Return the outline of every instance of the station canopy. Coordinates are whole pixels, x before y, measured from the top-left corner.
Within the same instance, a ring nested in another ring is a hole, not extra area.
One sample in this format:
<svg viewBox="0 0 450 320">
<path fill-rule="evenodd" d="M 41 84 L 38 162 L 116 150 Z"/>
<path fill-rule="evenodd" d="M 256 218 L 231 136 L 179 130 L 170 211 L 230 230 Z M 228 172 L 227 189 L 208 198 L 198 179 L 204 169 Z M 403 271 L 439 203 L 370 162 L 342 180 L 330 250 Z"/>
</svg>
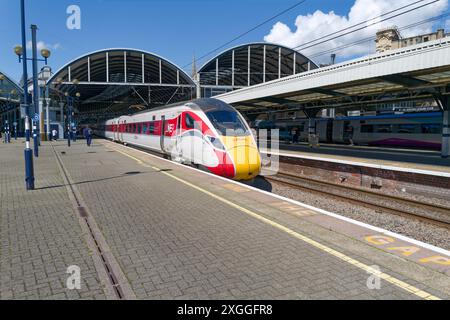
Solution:
<svg viewBox="0 0 450 320">
<path fill-rule="evenodd" d="M 125 114 L 130 114 L 142 110 L 177 102 L 189 100 L 195 97 L 196 90 L 194 81 L 183 71 L 173 63 L 155 54 L 140 50 L 125 48 L 105 49 L 87 54 L 68 63 L 55 73 L 47 82 L 53 102 L 58 101 L 63 103 L 67 100 L 66 95 L 74 98 L 75 113 L 77 118 L 105 119 Z"/>
<path fill-rule="evenodd" d="M 0 72 L 0 114 L 4 112 L 8 111 L 16 107 L 20 102 L 20 95 L 22 94 L 23 90 L 13 79 L 1 71 Z"/>
<path fill-rule="evenodd" d="M 315 63 L 300 53 L 287 47 L 268 43 L 250 43 L 229 49 L 221 53 L 203 65 L 198 72 L 199 80 L 202 90 L 202 96 L 209 97 L 226 92 L 251 86 L 289 76 L 318 68 Z"/>
</svg>

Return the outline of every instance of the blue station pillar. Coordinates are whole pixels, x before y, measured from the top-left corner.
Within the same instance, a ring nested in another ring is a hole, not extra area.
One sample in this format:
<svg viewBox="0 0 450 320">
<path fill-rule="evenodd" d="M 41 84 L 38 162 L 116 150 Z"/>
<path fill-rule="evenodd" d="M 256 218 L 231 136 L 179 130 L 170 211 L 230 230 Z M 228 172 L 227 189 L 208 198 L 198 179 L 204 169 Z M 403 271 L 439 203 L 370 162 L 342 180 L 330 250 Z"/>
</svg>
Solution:
<svg viewBox="0 0 450 320">
<path fill-rule="evenodd" d="M 31 25 L 32 37 L 32 55 L 33 77 L 33 94 L 34 114 L 33 131 L 34 149 L 34 153 L 35 157 L 39 157 L 39 118 L 40 114 L 39 109 L 39 98 L 38 75 L 38 67 L 37 46 L 36 33 L 37 29 L 37 25 Z"/>
<path fill-rule="evenodd" d="M 23 100 L 23 105 L 25 109 L 26 114 L 25 119 L 25 133 L 26 141 L 24 153 L 25 159 L 26 188 L 28 190 L 35 190 L 35 182 L 33 160 L 33 155 L 32 151 L 30 147 L 30 123 L 29 112 L 28 85 L 27 81 L 28 77 L 27 68 L 26 32 L 25 21 L 25 7 L 24 0 L 21 0 L 21 25 L 23 57 L 23 85 L 24 89 Z"/>
<path fill-rule="evenodd" d="M 442 157 L 447 159 L 450 155 L 450 96 L 446 95 L 448 96 L 444 96 L 440 99 L 442 104 L 443 112 L 443 126 L 442 147 Z"/>
</svg>

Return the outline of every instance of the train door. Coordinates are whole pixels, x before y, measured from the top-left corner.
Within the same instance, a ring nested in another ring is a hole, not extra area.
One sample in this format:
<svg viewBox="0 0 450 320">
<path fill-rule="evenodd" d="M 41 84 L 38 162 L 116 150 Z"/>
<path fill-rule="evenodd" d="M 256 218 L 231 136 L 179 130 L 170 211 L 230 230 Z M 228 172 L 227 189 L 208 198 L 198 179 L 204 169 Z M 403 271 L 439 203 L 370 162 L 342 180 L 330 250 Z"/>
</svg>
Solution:
<svg viewBox="0 0 450 320">
<path fill-rule="evenodd" d="M 123 137 L 123 134 L 126 129 L 126 122 L 125 119 L 122 123 L 120 133 L 120 138 L 119 140 L 123 142 L 124 141 Z"/>
<path fill-rule="evenodd" d="M 178 155 L 181 157 L 182 153 L 182 145 L 181 147 L 182 139 L 182 115 L 180 114 L 177 118 L 176 138 L 176 144 L 175 148 Z"/>
<path fill-rule="evenodd" d="M 331 143 L 333 139 L 333 120 L 329 120 L 327 121 L 326 136 L 326 141 L 329 143 Z"/>
<path fill-rule="evenodd" d="M 119 135 L 120 125 L 120 121 L 117 121 L 114 126 L 115 130 L 114 131 L 114 140 L 117 141 L 119 140 Z"/>
<path fill-rule="evenodd" d="M 160 136 L 160 144 L 161 150 L 164 154 L 166 153 L 165 148 L 165 134 L 166 120 L 164 114 L 162 117 L 161 115 L 161 119 Z"/>
<path fill-rule="evenodd" d="M 343 126 L 343 139 L 342 139 L 344 143 L 349 143 L 350 133 L 351 129 L 350 131 L 351 122 L 349 121 L 344 121 Z"/>
</svg>

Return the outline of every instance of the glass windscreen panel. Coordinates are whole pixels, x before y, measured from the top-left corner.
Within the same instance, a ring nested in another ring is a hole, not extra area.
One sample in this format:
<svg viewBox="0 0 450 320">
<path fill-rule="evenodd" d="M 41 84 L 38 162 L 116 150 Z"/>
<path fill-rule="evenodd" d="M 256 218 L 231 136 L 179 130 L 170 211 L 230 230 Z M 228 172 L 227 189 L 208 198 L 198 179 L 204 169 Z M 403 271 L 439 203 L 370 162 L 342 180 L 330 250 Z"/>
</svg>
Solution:
<svg viewBox="0 0 450 320">
<path fill-rule="evenodd" d="M 226 136 L 247 136 L 251 134 L 245 122 L 239 115 L 235 109 L 229 105 L 219 100 L 213 99 L 202 99 L 195 102 L 203 111 L 216 129 L 221 135 Z"/>
<path fill-rule="evenodd" d="M 238 113 L 226 110 L 218 110 L 216 111 L 210 111 L 206 113 L 208 118 L 214 126 L 219 133 L 224 136 L 246 136 L 251 135 L 245 124 L 241 119 L 238 114 Z"/>
</svg>

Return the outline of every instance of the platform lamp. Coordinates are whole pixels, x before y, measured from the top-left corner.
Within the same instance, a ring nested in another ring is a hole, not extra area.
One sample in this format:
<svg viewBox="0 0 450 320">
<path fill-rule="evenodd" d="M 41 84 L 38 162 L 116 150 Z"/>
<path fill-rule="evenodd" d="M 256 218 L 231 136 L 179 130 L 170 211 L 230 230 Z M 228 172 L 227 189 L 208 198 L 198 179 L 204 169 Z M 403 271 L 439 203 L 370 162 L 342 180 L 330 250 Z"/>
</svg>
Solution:
<svg viewBox="0 0 450 320">
<path fill-rule="evenodd" d="M 17 111 L 14 107 L 13 119 L 14 137 L 15 140 L 17 140 L 17 125 L 18 127 L 17 119 Z M 14 89 L 13 89 L 10 91 L 9 100 L 11 100 L 11 98 L 17 96 L 17 91 Z"/>
<path fill-rule="evenodd" d="M 32 61 L 33 65 L 33 95 L 35 111 L 35 116 L 32 120 L 33 126 L 34 154 L 36 158 L 39 155 L 38 148 L 40 144 L 40 139 L 39 134 L 40 128 L 38 127 L 39 123 L 39 96 L 37 67 L 37 63 L 40 61 L 44 62 L 46 66 L 48 63 L 48 59 L 51 55 L 51 51 L 45 48 L 41 49 L 40 53 L 43 59 L 37 59 L 37 51 L 36 34 L 37 28 L 36 24 L 31 26 L 32 32 L 32 48 L 33 54 L 32 58 L 26 58 L 26 53 L 21 45 L 17 45 L 14 49 L 14 51 L 18 57 L 20 62 L 23 60 L 28 60 Z M 28 91 L 27 80 L 29 79 L 24 79 L 24 89 Z M 26 114 L 29 116 L 29 109 Z M 27 95 L 27 91 L 23 94 Z M 26 64 L 26 61 L 23 62 Z"/>
<path fill-rule="evenodd" d="M 79 102 L 81 95 L 81 93 L 80 92 L 76 92 L 76 96 L 77 110 L 79 107 Z M 76 143 L 76 136 L 77 132 L 76 127 L 76 123 L 75 125 L 74 136 L 73 138 Z"/>
<path fill-rule="evenodd" d="M 67 123 L 67 139 L 68 147 L 72 146 L 71 145 L 71 131 L 72 133 L 71 126 L 71 109 L 69 99 L 70 99 L 69 92 L 65 92 L 66 101 L 67 107 L 67 117 L 66 115 Z"/>
<path fill-rule="evenodd" d="M 0 84 L 3 84 L 4 77 L 1 73 L 0 76 Z M 3 91 L 4 90 L 0 89 L 0 97 L 3 93 Z M 0 123 L 2 119 L 0 117 Z M 0 131 L 1 133 L 1 129 L 0 127 Z M 6 137 L 6 132 L 5 135 Z M 1 126 L 1 122 L 0 124 Z"/>
</svg>

